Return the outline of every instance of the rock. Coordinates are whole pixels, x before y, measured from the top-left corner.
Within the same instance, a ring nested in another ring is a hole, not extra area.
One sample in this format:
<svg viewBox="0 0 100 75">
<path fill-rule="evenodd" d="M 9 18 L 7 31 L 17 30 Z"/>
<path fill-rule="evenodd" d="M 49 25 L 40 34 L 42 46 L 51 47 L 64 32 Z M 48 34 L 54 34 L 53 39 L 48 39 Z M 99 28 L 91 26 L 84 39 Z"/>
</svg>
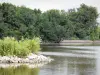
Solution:
<svg viewBox="0 0 100 75">
<path fill-rule="evenodd" d="M 36 63 L 45 62 L 49 62 L 53 60 L 53 59 L 50 58 L 42 55 L 37 55 L 32 53 L 25 58 L 20 58 L 16 56 L 0 56 L 0 63 Z"/>
<path fill-rule="evenodd" d="M 37 58 L 37 55 L 31 53 L 31 54 L 26 57 L 31 60 Z"/>
</svg>

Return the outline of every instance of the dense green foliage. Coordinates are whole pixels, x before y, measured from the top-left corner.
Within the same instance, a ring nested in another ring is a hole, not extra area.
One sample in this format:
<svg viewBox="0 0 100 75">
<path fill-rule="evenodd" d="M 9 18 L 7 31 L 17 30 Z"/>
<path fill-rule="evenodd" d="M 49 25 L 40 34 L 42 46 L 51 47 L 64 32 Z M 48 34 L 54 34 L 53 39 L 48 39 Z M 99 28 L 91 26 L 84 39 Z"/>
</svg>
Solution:
<svg viewBox="0 0 100 75">
<path fill-rule="evenodd" d="M 49 10 L 45 12 L 41 12 L 41 10 L 37 9 L 32 10 L 32 9 L 27 8 L 23 6 L 19 7 L 8 3 L 2 3 L 4 4 L 0 4 L 0 38 L 8 36 L 14 37 L 18 39 L 18 40 L 21 39 L 22 35 L 25 38 L 30 38 L 30 39 L 34 37 L 41 37 L 41 39 L 45 42 L 59 42 L 64 39 L 88 39 L 95 40 L 98 38 L 94 35 L 97 34 L 97 29 L 98 24 L 97 23 L 98 13 L 95 7 L 88 6 L 84 4 L 81 4 L 79 8 L 73 9 L 68 10 L 67 12 L 63 10 L 57 10 L 55 9 Z M 99 37 L 98 39 L 100 39 Z"/>
<path fill-rule="evenodd" d="M 31 39 L 22 39 L 18 41 L 14 38 L 12 37 L 5 37 L 5 38 L 0 40 L 0 55 L 5 56 L 6 55 L 10 56 L 11 55 L 21 56 L 25 56 L 28 55 L 28 54 L 33 52 L 36 53 L 40 50 L 40 42 L 39 38 L 34 38 L 30 40 Z"/>
</svg>

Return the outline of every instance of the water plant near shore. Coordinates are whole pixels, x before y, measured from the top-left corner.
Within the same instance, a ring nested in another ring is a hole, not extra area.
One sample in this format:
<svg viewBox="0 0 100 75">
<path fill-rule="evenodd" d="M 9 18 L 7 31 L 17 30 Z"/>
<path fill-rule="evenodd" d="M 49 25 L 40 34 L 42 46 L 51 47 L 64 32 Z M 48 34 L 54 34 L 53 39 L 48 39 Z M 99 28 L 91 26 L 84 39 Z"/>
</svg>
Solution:
<svg viewBox="0 0 100 75">
<path fill-rule="evenodd" d="M 40 39 L 36 37 L 37 38 L 29 39 L 22 39 L 18 41 L 19 40 L 17 40 L 13 37 L 6 37 L 2 39 L 0 39 L 0 55 L 3 56 L 14 56 L 12 55 L 19 56 L 24 56 L 29 55 L 27 54 L 34 52 L 32 53 L 37 53 L 40 49 Z"/>
</svg>

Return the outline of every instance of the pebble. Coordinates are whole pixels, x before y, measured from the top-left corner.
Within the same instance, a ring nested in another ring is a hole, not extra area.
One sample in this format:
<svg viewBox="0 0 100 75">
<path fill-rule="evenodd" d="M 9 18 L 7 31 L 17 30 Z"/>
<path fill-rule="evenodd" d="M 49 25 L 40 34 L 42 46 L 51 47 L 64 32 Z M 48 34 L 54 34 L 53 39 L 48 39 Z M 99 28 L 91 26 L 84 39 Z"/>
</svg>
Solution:
<svg viewBox="0 0 100 75">
<path fill-rule="evenodd" d="M 34 63 L 38 62 L 36 63 L 41 62 L 50 62 L 54 60 L 52 59 L 49 57 L 48 57 L 41 55 L 37 54 L 39 55 L 35 54 L 32 53 L 30 54 L 25 58 L 20 58 L 16 56 L 0 56 L 0 63 Z"/>
</svg>

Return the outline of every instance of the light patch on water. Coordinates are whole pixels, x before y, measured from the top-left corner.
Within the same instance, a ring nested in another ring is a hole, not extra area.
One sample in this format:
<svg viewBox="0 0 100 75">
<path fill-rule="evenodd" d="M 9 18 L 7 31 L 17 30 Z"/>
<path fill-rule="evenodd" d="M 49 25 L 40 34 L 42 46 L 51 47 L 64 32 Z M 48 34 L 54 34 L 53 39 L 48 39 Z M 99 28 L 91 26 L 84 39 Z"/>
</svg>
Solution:
<svg viewBox="0 0 100 75">
<path fill-rule="evenodd" d="M 42 52 L 41 54 L 52 56 L 54 56 L 58 57 L 58 56 L 62 57 L 66 57 L 67 58 L 68 57 L 69 59 L 69 56 L 72 61 L 68 62 L 68 64 L 72 65 L 76 65 L 76 67 L 75 66 L 74 71 L 80 72 L 79 74 L 78 74 L 74 72 L 72 73 L 72 69 L 74 68 L 69 67 L 70 69 L 70 74 L 66 74 L 68 75 L 73 74 L 71 75 L 80 75 L 80 73 L 82 73 L 82 75 L 88 75 L 86 74 L 91 75 L 100 75 L 100 46 L 58 46 L 58 50 L 60 48 L 62 48 L 61 52 L 57 52 L 57 47 L 56 45 L 56 50 L 52 52 Z M 79 61 L 81 60 L 77 61 L 77 57 L 79 59 L 85 59 L 83 58 L 89 59 L 86 61 Z M 78 69 L 77 70 L 77 66 L 78 68 L 80 64 L 81 67 Z M 93 59 L 94 59 L 94 62 L 89 60 Z M 82 68 L 82 64 L 84 68 L 83 70 Z M 73 57 L 75 60 L 75 61 L 72 59 Z M 86 67 L 83 65 L 88 65 Z M 53 49 L 50 47 L 49 47 L 49 48 Z M 67 50 L 70 49 L 71 48 L 71 50 Z M 95 66 L 92 66 L 93 64 Z M 63 51 L 64 48 L 64 53 Z M 91 63 L 92 65 L 90 65 Z"/>
<path fill-rule="evenodd" d="M 52 56 L 63 56 L 72 57 L 85 58 L 96 58 L 96 56 L 94 55 L 88 54 L 90 55 L 84 54 L 79 54 L 69 53 L 65 53 L 61 52 L 63 53 L 59 52 L 41 52 L 40 54 Z"/>
<path fill-rule="evenodd" d="M 98 48 L 97 51 L 98 52 L 97 55 L 97 66 L 96 64 L 97 70 L 97 75 L 100 75 L 100 48 Z"/>
</svg>

